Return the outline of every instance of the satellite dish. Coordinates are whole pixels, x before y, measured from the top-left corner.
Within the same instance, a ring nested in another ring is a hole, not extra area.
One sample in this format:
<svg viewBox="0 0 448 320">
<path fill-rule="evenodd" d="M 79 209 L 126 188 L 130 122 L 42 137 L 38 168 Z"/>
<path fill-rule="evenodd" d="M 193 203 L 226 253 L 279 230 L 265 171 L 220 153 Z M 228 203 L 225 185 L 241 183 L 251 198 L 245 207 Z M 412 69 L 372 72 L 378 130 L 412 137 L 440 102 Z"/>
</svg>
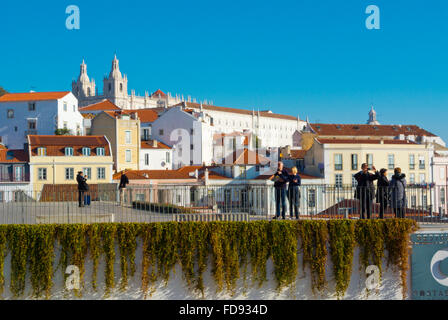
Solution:
<svg viewBox="0 0 448 320">
<path fill-rule="evenodd" d="M 162 168 L 163 167 L 167 164 L 163 161 L 161 163 Z"/>
</svg>

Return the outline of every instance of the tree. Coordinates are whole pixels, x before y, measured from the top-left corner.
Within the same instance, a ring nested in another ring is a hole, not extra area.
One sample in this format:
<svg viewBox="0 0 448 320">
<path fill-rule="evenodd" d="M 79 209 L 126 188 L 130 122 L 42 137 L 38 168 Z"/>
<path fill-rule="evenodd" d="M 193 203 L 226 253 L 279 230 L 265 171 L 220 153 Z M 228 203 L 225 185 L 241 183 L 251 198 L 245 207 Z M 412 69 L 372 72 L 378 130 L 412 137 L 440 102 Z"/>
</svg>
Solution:
<svg viewBox="0 0 448 320">
<path fill-rule="evenodd" d="M 60 128 L 62 129 L 56 129 L 55 131 L 55 135 L 73 135 L 70 129 L 64 128 Z"/>
<path fill-rule="evenodd" d="M 0 86 L 0 96 L 4 95 L 4 94 L 8 93 L 4 88 Z"/>
</svg>

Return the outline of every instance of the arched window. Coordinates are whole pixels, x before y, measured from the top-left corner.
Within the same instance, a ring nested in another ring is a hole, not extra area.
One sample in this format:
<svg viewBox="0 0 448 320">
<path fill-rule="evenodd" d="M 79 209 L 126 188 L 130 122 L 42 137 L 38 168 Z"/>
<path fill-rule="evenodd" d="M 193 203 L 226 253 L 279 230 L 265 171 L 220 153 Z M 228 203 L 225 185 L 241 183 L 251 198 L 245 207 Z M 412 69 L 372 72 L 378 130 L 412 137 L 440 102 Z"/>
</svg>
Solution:
<svg viewBox="0 0 448 320">
<path fill-rule="evenodd" d="M 111 90 L 111 83 L 109 83 L 108 87 L 109 89 L 109 93 Z"/>
<path fill-rule="evenodd" d="M 120 83 L 120 92 L 124 91 L 123 90 L 123 85 L 124 84 Z"/>
</svg>

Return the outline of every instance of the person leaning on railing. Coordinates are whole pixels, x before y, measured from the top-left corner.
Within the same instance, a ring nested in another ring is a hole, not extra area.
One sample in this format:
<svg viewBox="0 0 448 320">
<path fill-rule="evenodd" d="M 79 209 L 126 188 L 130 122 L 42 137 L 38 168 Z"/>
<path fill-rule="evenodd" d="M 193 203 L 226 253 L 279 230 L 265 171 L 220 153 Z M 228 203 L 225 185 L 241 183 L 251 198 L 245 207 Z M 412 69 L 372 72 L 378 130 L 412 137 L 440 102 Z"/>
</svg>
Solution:
<svg viewBox="0 0 448 320">
<path fill-rule="evenodd" d="M 122 173 L 120 180 L 119 188 L 120 198 L 120 205 L 123 205 L 124 199 L 124 189 L 126 189 L 126 185 L 129 184 L 129 180 L 125 173 Z"/>
<path fill-rule="evenodd" d="M 393 208 L 396 218 L 405 218 L 405 211 L 407 203 L 406 194 L 406 183 L 405 174 L 401 173 L 401 168 L 398 167 L 394 169 L 394 174 L 391 179 L 390 185 L 391 191 L 391 207 Z"/>
<path fill-rule="evenodd" d="M 278 169 L 273 178 L 274 182 L 275 195 L 276 207 L 276 215 L 273 219 L 278 219 L 280 216 L 280 204 L 282 207 L 282 218 L 285 219 L 286 209 L 286 186 L 289 180 L 289 174 L 282 164 L 281 160 L 278 164 Z"/>
<path fill-rule="evenodd" d="M 377 185 L 376 202 L 380 204 L 379 218 L 382 219 L 384 218 L 384 213 L 388 206 L 390 195 L 389 185 L 390 183 L 387 177 L 387 169 L 383 168 L 382 168 L 379 173 Z"/>
<path fill-rule="evenodd" d="M 373 181 L 377 179 L 379 175 L 374 166 L 372 166 L 371 170 L 375 171 L 375 174 L 369 172 L 368 163 L 363 163 L 361 167 L 361 171 L 355 174 L 354 177 L 357 181 L 357 185 L 355 193 L 355 197 L 360 201 L 360 218 L 365 220 L 366 216 L 370 220 L 373 203 L 375 193 L 375 189 Z"/>
<path fill-rule="evenodd" d="M 292 220 L 293 216 L 293 210 L 296 219 L 299 219 L 299 214 L 300 192 L 299 187 L 301 184 L 301 177 L 299 176 L 297 167 L 293 167 L 292 169 L 292 173 L 289 177 L 289 181 L 288 196 L 290 212 L 290 217 Z"/>
</svg>

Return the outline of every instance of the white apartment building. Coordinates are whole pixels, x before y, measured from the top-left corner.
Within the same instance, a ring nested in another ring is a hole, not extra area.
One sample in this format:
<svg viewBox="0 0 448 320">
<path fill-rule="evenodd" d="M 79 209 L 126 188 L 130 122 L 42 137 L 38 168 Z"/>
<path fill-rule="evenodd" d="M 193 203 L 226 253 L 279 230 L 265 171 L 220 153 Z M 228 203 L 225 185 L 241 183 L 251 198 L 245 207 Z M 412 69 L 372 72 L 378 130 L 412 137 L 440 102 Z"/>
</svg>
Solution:
<svg viewBox="0 0 448 320">
<path fill-rule="evenodd" d="M 69 129 L 73 135 L 83 135 L 83 118 L 78 109 L 78 102 L 75 96 L 71 92 L 68 91 L 64 92 L 40 92 L 18 93 L 9 93 L 0 97 L 0 136 L 1 142 L 10 149 L 22 149 L 27 141 L 27 134 L 40 135 L 54 135 L 56 129 Z"/>
<path fill-rule="evenodd" d="M 150 140 L 141 141 L 141 145 L 139 159 L 139 166 L 140 170 L 171 170 L 173 167 L 173 152 L 171 147 L 159 141 L 148 139 Z"/>
</svg>

